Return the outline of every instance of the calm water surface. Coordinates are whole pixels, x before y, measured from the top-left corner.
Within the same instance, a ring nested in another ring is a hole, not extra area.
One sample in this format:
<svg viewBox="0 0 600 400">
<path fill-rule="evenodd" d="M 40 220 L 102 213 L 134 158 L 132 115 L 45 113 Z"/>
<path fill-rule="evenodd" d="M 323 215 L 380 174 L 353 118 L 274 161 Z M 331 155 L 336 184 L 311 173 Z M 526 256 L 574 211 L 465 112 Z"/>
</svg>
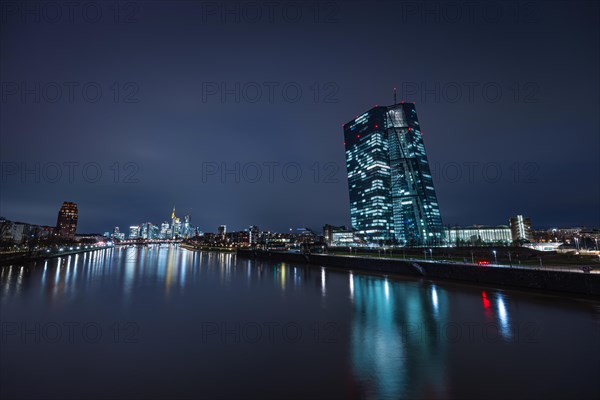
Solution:
<svg viewBox="0 0 600 400">
<path fill-rule="evenodd" d="M 232 254 L 193 252 L 167 246 L 116 248 L 43 261 L 31 265 L 3 267 L 0 271 L 0 398 L 324 398 L 389 399 L 444 398 L 555 398 L 576 399 L 593 398 L 600 393 L 600 302 L 569 297 L 381 276 L 316 267 L 241 259 Z"/>
</svg>

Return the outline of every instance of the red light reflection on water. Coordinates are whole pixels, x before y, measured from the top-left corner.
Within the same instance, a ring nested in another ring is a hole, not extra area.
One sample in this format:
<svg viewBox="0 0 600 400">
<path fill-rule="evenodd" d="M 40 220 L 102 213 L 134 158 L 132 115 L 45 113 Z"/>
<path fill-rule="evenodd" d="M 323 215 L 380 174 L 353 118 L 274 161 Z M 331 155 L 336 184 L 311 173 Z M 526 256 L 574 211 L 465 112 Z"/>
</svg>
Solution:
<svg viewBox="0 0 600 400">
<path fill-rule="evenodd" d="M 482 297 L 483 305 L 485 309 L 489 309 L 490 307 L 490 300 L 489 300 L 485 291 L 482 291 Z"/>
</svg>

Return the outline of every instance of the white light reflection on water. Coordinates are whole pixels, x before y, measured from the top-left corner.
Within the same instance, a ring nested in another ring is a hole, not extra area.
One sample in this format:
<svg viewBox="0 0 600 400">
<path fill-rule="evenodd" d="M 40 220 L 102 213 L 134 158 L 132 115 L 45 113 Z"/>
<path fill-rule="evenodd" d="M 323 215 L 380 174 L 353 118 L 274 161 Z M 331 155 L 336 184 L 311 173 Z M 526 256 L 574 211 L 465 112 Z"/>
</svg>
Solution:
<svg viewBox="0 0 600 400">
<path fill-rule="evenodd" d="M 188 266 L 188 261 L 189 253 L 183 253 L 181 259 L 180 267 L 179 269 L 180 273 L 179 278 L 179 282 L 180 290 L 184 290 L 185 284 L 186 274 Z"/>
<path fill-rule="evenodd" d="M 46 279 L 48 267 L 48 260 L 45 260 L 44 263 L 43 272 L 42 272 L 40 289 L 42 294 L 45 291 L 46 287 Z"/>
<path fill-rule="evenodd" d="M 386 300 L 390 301 L 389 300 L 390 294 L 389 284 L 389 282 L 386 276 L 384 283 L 385 295 Z"/>
<path fill-rule="evenodd" d="M 439 305 L 437 289 L 436 289 L 435 285 L 432 285 L 431 288 L 431 294 L 433 309 L 436 318 L 439 313 Z"/>
<path fill-rule="evenodd" d="M 299 275 L 298 273 L 298 269 L 295 267 L 293 267 L 293 282 L 295 287 L 297 287 L 299 284 L 301 280 Z"/>
<path fill-rule="evenodd" d="M 218 260 L 221 270 L 221 279 L 228 287 L 231 283 L 232 277 L 232 265 L 231 254 L 227 253 L 218 253 L 217 256 Z"/>
<path fill-rule="evenodd" d="M 0 269 L 0 280 L 4 283 L 0 286 L 3 290 L 0 290 L 0 300 L 1 298 L 3 302 L 6 300 L 8 296 L 8 292 L 10 285 L 10 274 L 12 269 L 12 266 L 1 268 Z"/>
<path fill-rule="evenodd" d="M 64 273 L 64 282 L 62 282 L 66 285 L 68 285 L 68 280 L 71 274 L 70 273 L 70 272 L 72 257 L 70 254 L 68 257 L 67 255 L 66 267 Z"/>
<path fill-rule="evenodd" d="M 499 292 L 497 295 L 497 305 L 498 317 L 500 328 L 500 332 L 504 339 L 509 339 L 512 337 L 511 327 L 509 321 L 508 313 L 507 312 L 503 295 Z"/>
<path fill-rule="evenodd" d="M 20 293 L 22 285 L 23 285 L 23 278 L 24 268 L 22 265 L 19 270 L 18 276 L 17 279 L 17 284 L 15 288 L 15 294 L 16 294 Z"/>
<path fill-rule="evenodd" d="M 138 248 L 126 248 L 124 268 L 125 266 L 124 277 L 123 294 L 125 299 L 129 300 L 131 295 L 134 283 L 134 279 L 135 269 L 138 264 Z"/>
<path fill-rule="evenodd" d="M 57 260 L 57 264 L 55 272 L 55 278 L 54 282 L 55 284 L 55 288 L 58 284 L 59 280 L 59 275 L 61 267 L 62 261 L 63 261 L 61 257 L 58 257 Z"/>
<path fill-rule="evenodd" d="M 71 276 L 69 280 L 69 284 L 72 288 L 73 287 L 76 281 L 77 277 L 78 264 L 79 258 L 79 254 L 76 254 L 74 258 L 73 267 L 73 271 Z"/>
<path fill-rule="evenodd" d="M 170 246 L 168 251 L 167 266 L 165 276 L 165 294 L 168 298 L 171 292 L 171 287 L 173 284 L 173 282 L 176 278 L 173 276 L 178 272 L 175 270 L 179 268 L 178 262 L 178 258 L 179 250 L 174 246 Z"/>
</svg>

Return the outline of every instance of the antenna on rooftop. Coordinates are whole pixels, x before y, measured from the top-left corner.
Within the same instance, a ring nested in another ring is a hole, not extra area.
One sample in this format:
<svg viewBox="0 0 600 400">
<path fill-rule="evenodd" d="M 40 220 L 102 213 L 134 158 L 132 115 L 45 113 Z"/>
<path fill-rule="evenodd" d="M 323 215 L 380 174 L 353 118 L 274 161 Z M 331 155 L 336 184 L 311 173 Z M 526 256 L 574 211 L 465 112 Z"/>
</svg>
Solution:
<svg viewBox="0 0 600 400">
<path fill-rule="evenodd" d="M 394 103 L 392 104 L 396 105 L 397 103 L 397 96 L 396 89 L 395 87 L 393 92 L 394 96 Z"/>
</svg>

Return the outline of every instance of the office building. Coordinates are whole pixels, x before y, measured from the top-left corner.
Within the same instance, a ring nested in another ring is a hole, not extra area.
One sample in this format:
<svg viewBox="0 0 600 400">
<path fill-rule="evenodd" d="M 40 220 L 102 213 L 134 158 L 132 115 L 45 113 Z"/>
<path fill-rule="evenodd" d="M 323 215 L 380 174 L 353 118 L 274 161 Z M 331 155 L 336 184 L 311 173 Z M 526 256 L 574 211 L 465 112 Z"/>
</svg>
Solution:
<svg viewBox="0 0 600 400">
<path fill-rule="evenodd" d="M 510 245 L 512 242 L 512 236 L 511 229 L 507 226 L 497 226 L 493 227 L 481 226 L 476 225 L 464 228 L 456 227 L 447 228 L 445 231 L 445 236 L 449 245 L 456 246 L 469 246 L 492 245 Z"/>
<path fill-rule="evenodd" d="M 225 240 L 226 236 L 226 231 L 227 233 L 226 226 L 227 225 L 220 225 L 218 228 L 218 235 L 221 236 L 222 240 Z"/>
<path fill-rule="evenodd" d="M 64 202 L 59 211 L 57 219 L 56 231 L 57 235 L 64 238 L 73 239 L 75 235 L 77 226 L 78 218 L 78 211 L 77 204 L 72 202 Z"/>
<path fill-rule="evenodd" d="M 344 125 L 344 132 L 352 227 L 357 235 L 368 243 L 394 243 L 407 246 L 431 245 L 442 244 L 444 234 L 441 216 L 415 107 L 413 103 L 402 103 L 389 106 L 377 106 Z"/>
<path fill-rule="evenodd" d="M 251 246 L 256 245 L 259 241 L 259 236 L 260 232 L 258 226 L 254 225 L 251 225 L 248 230 L 249 234 L 249 243 Z"/>
<path fill-rule="evenodd" d="M 323 239 L 326 244 L 330 246 L 334 245 L 333 244 L 333 239 L 334 233 L 343 232 L 348 232 L 346 226 L 334 226 L 329 224 L 325 224 L 323 228 Z"/>
<path fill-rule="evenodd" d="M 532 241 L 531 226 L 531 219 L 528 217 L 523 217 L 523 215 L 518 215 L 515 217 L 511 217 L 509 221 L 512 234 L 512 238 L 514 242 L 523 243 L 530 242 Z"/>
<path fill-rule="evenodd" d="M 140 226 L 130 226 L 129 229 L 129 234 L 128 238 L 131 239 L 136 239 L 140 238 Z"/>
</svg>

